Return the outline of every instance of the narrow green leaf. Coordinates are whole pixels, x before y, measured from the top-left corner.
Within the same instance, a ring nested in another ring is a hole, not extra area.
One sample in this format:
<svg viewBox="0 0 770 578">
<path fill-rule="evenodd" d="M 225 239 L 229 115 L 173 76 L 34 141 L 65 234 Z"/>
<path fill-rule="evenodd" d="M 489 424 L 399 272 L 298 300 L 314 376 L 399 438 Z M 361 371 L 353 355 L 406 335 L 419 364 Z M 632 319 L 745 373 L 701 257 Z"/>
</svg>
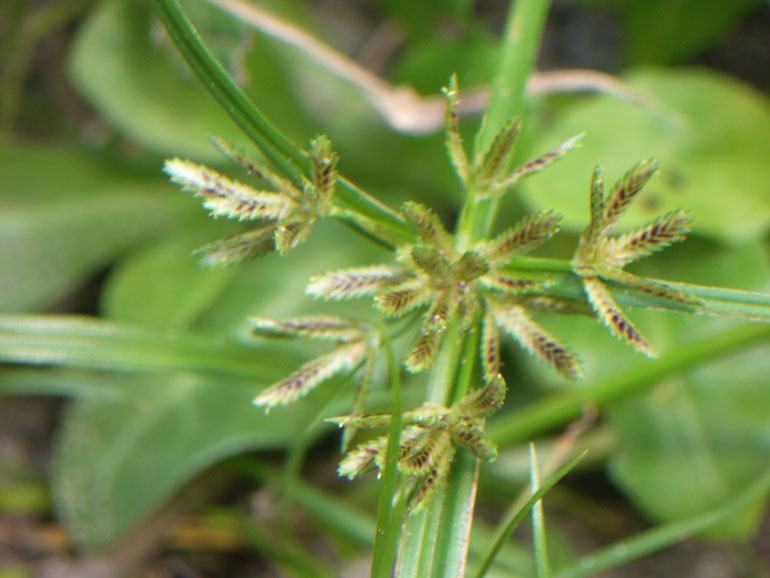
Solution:
<svg viewBox="0 0 770 578">
<path fill-rule="evenodd" d="M 125 371 L 195 371 L 242 378 L 278 378 L 282 369 L 296 364 L 296 359 L 281 353 L 246 347 L 200 332 L 154 329 L 75 315 L 41 316 L 3 313 L 0 317 L 0 360 L 10 363 L 41 365 L 51 365 Z"/>
<path fill-rule="evenodd" d="M 510 520 L 504 520 L 498 527 L 497 535 L 494 543 L 484 557 L 482 562 L 475 576 L 477 578 L 482 578 L 490 568 L 492 562 L 507 538 L 523 520 L 534 506 L 542 497 L 586 456 L 588 450 L 585 450 L 561 468 L 542 485 L 538 490 L 534 492 L 530 498 L 521 509 L 514 513 Z"/>
<path fill-rule="evenodd" d="M 532 512 L 533 537 L 537 574 L 537 578 L 549 578 L 551 575 L 550 565 L 548 554 L 542 500 L 541 498 L 533 505 Z M 530 486 L 532 494 L 536 493 L 540 486 L 540 475 L 538 461 L 534 443 L 529 443 L 530 465 Z"/>
<path fill-rule="evenodd" d="M 576 565 L 557 573 L 555 578 L 579 578 L 593 575 L 604 570 L 616 567 L 678 543 L 689 537 L 696 536 L 756 503 L 770 492 L 770 469 L 744 491 L 722 505 L 705 514 L 682 521 L 664 524 L 641 533 L 634 537 L 613 544 L 591 555 L 581 558 Z"/>
</svg>

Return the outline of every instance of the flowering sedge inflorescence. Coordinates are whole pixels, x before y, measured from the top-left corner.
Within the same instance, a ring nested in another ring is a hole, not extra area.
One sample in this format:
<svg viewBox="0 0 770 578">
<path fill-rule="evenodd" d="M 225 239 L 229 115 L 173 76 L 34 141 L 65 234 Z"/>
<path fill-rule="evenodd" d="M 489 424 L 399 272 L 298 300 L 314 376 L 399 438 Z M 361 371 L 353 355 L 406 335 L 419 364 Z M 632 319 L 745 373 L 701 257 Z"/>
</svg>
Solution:
<svg viewBox="0 0 770 578">
<path fill-rule="evenodd" d="M 657 162 L 645 161 L 632 168 L 605 194 L 601 170 L 594 170 L 590 196 L 591 222 L 581 237 L 572 262 L 572 270 L 584 286 L 585 302 L 570 301 L 551 293 L 548 280 L 534 279 L 511 266 L 511 260 L 536 248 L 559 231 L 560 215 L 550 211 L 531 214 L 494 237 L 472 242 L 450 233 L 432 210 L 416 201 L 406 202 L 399 213 L 411 232 L 411 241 L 395 247 L 393 261 L 325 273 L 311 278 L 306 292 L 318 298 L 337 301 L 370 296 L 377 311 L 391 320 L 422 310 L 418 334 L 403 364 L 410 373 L 430 371 L 450 327 L 461 333 L 480 331 L 481 385 L 449 408 L 428 404 L 404 414 L 397 466 L 413 480 L 412 505 L 419 508 L 449 471 L 456 444 L 465 447 L 480 459 L 494 460 L 497 450 L 484 430 L 485 419 L 502 405 L 506 387 L 500 372 L 500 330 L 514 338 L 526 351 L 568 379 L 578 379 L 582 373 L 579 357 L 533 319 L 533 311 L 591 312 L 618 337 L 649 356 L 655 352 L 617 304 L 608 287 L 617 285 L 697 308 L 698 300 L 664 283 L 639 277 L 622 270 L 625 265 L 684 239 L 692 219 L 682 211 L 672 212 L 637 230 L 614 237 L 610 235 L 622 215 L 657 169 Z M 165 169 L 174 182 L 195 193 L 214 217 L 261 222 L 261 226 L 202 247 L 204 264 L 229 265 L 273 250 L 284 255 L 306 239 L 317 219 L 351 214 L 335 203 L 337 156 L 326 137 L 320 136 L 310 143 L 311 174 L 297 183 L 282 177 L 218 140 L 214 142 L 224 154 L 269 186 L 265 191 L 230 179 L 202 165 L 178 159 L 167 161 Z M 303 338 L 334 342 L 333 351 L 308 362 L 286 378 L 262 391 L 253 403 L 266 409 L 291 404 L 334 375 L 359 371 L 360 382 L 350 415 L 330 420 L 345 428 L 344 447 L 358 428 L 386 427 L 391 416 L 366 414 L 366 397 L 382 335 L 374 325 L 341 317 L 320 315 L 280 320 L 251 317 L 255 333 L 266 338 Z M 499 131 L 489 148 L 472 160 L 467 156 L 458 128 L 456 89 L 454 79 L 446 90 L 446 149 L 467 195 L 480 199 L 499 197 L 516 186 L 519 181 L 548 167 L 580 144 L 580 134 L 542 156 L 511 171 L 509 167 L 520 125 L 511 121 Z M 383 468 L 388 436 L 381 436 L 352 450 L 340 465 L 340 473 L 352 478 L 369 468 Z M 362 217 L 362 228 L 375 235 L 377 231 L 366 225 Z"/>
</svg>

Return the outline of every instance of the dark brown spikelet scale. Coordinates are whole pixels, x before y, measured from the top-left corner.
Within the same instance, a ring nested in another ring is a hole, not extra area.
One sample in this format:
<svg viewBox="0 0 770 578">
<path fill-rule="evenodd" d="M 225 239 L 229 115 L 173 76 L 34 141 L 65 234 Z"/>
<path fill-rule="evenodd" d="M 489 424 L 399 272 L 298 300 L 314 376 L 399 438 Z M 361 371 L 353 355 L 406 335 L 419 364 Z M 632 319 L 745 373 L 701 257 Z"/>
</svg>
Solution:
<svg viewBox="0 0 770 578">
<path fill-rule="evenodd" d="M 450 250 L 452 245 L 450 237 L 438 216 L 422 204 L 412 201 L 408 201 L 402 206 L 402 211 L 406 219 L 412 226 L 425 244 L 439 250 L 444 251 Z"/>
<path fill-rule="evenodd" d="M 482 325 L 481 345 L 482 351 L 481 351 L 483 375 L 485 382 L 489 383 L 496 378 L 500 371 L 500 348 L 497 328 L 494 322 L 494 318 L 491 313 L 487 313 L 484 317 Z"/>
<path fill-rule="evenodd" d="M 212 242 L 197 249 L 194 254 L 203 256 L 201 263 L 207 266 L 227 266 L 237 264 L 249 259 L 258 257 L 275 250 L 273 234 L 275 228 L 271 227 L 253 230 L 238 234 Z"/>
<path fill-rule="evenodd" d="M 490 274 L 481 278 L 481 282 L 489 289 L 514 295 L 530 292 L 543 290 L 545 287 L 544 282 L 538 281 L 513 278 L 498 274 Z"/>
<path fill-rule="evenodd" d="M 511 121 L 504 126 L 496 135 L 492 143 L 486 152 L 479 168 L 479 176 L 483 179 L 494 179 L 505 169 L 506 165 L 512 154 L 515 143 L 520 131 L 521 123 Z"/>
<path fill-rule="evenodd" d="M 433 363 L 438 353 L 442 338 L 442 332 L 437 331 L 421 332 L 413 349 L 408 356 L 404 364 L 407 370 L 413 373 L 423 372 L 429 370 Z"/>
<path fill-rule="evenodd" d="M 611 228 L 617 220 L 626 210 L 635 197 L 641 190 L 648 180 L 654 175 L 658 168 L 658 163 L 655 161 L 643 161 L 626 173 L 622 179 L 618 181 L 614 187 L 608 203 L 605 206 L 605 211 L 603 217 L 603 224 L 605 228 Z"/>
<path fill-rule="evenodd" d="M 412 310 L 424 304 L 427 298 L 427 294 L 424 288 L 421 284 L 413 282 L 406 282 L 394 288 L 378 294 L 375 299 L 376 306 L 384 313 L 392 317 L 399 317 Z"/>
</svg>

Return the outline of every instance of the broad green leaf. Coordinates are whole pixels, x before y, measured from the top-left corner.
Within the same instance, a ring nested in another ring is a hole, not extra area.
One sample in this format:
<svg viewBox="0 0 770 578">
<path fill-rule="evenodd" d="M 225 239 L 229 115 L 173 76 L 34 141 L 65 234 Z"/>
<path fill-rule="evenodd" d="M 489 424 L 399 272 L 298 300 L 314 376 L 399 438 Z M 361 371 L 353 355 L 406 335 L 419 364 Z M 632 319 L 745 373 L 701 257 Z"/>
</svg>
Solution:
<svg viewBox="0 0 770 578">
<path fill-rule="evenodd" d="M 0 147 L 0 193 L 3 199 L 3 210 L 0 214 L 0 269 L 3 273 L 0 283 L 0 308 L 7 311 L 32 310 L 42 308 L 72 289 L 84 279 L 109 263 L 137 242 L 166 233 L 173 234 L 179 225 L 195 222 L 198 218 L 181 196 L 161 180 L 133 174 L 129 167 L 110 162 L 107 158 L 44 147 L 2 143 Z"/>
<path fill-rule="evenodd" d="M 251 405 L 255 389 L 277 378 L 283 368 L 277 365 L 265 371 L 263 378 L 246 382 L 220 379 L 189 373 L 163 374 L 106 374 L 104 380 L 119 380 L 122 386 L 143 394 L 142 398 L 124 401 L 83 400 L 76 403 L 67 414 L 59 438 L 54 470 L 54 494 L 58 510 L 72 536 L 81 544 L 94 547 L 106 546 L 146 516 L 166 498 L 197 474 L 226 457 L 250 450 L 283 448 L 302 433 L 318 411 L 312 401 L 296 406 L 291 410 L 268 416 Z"/>
<path fill-rule="evenodd" d="M 210 307 L 238 271 L 235 267 L 224 269 L 203 268 L 199 263 L 199 258 L 191 255 L 192 251 L 206 242 L 206 237 L 199 234 L 188 234 L 156 243 L 124 260 L 109 277 L 102 295 L 102 311 L 104 315 L 117 320 L 134 322 L 157 327 L 189 327 Z M 217 234 L 226 235 L 222 228 L 207 226 L 208 240 Z"/>
<path fill-rule="evenodd" d="M 682 208 L 691 211 L 694 217 L 693 232 L 726 243 L 747 242 L 761 238 L 770 226 L 770 196 L 766 190 L 770 178 L 770 140 L 770 107 L 765 96 L 746 85 L 718 73 L 690 69 L 668 70 L 649 68 L 628 75 L 626 80 L 660 100 L 664 108 L 639 106 L 602 96 L 589 98 L 576 102 L 556 115 L 550 129 L 542 134 L 542 143 L 535 148 L 544 148 L 559 138 L 585 130 L 584 147 L 570 159 L 530 180 L 523 190 L 525 200 L 532 207 L 543 210 L 557 208 L 564 216 L 563 229 L 579 233 L 587 223 L 589 210 L 588 198 L 590 173 L 585 164 L 598 163 L 606 169 L 605 180 L 610 184 L 638 161 L 652 156 L 661 160 L 661 171 L 640 194 L 638 200 L 620 222 L 620 229 L 626 230 L 642 225 L 666 212 Z"/>
</svg>

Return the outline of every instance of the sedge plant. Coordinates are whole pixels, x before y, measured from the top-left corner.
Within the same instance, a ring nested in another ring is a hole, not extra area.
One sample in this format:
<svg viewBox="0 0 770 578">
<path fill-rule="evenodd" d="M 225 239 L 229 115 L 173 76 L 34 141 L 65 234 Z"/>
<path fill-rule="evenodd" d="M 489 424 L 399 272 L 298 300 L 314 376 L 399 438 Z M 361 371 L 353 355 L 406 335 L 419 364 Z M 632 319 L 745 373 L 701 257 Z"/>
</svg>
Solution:
<svg viewBox="0 0 770 578">
<path fill-rule="evenodd" d="M 207 51 L 173 0 L 156 0 L 158 13 L 192 68 L 261 151 L 261 159 L 252 159 L 225 141 L 214 139 L 215 146 L 245 172 L 242 180 L 234 180 L 202 164 L 178 158 L 166 161 L 165 171 L 176 184 L 196 195 L 213 217 L 248 222 L 248 229 L 198 249 L 203 264 L 230 267 L 273 251 L 287 257 L 300 243 L 311 242 L 313 225 L 324 219 L 340 220 L 388 250 L 387 259 L 346 269 L 318 272 L 309 278 L 305 292 L 322 301 L 370 300 L 372 314 L 365 319 L 323 314 L 274 319 L 257 312 L 250 319 L 255 334 L 264 339 L 308 339 L 328 342 L 330 349 L 256 395 L 253 404 L 266 411 L 290 405 L 338 375 L 357 380 L 357 391 L 348 414 L 329 419 L 344 430 L 339 474 L 352 479 L 374 469 L 382 476 L 383 488 L 372 573 L 389 577 L 395 566 L 398 576 L 463 576 L 466 568 L 468 539 L 480 463 L 497 458 L 497 448 L 485 422 L 503 406 L 509 384 L 501 373 L 501 338 L 510 338 L 535 359 L 572 381 L 583 375 L 579 353 L 537 322 L 539 312 L 590 316 L 643 355 L 655 358 L 656 350 L 625 311 L 624 303 L 697 314 L 730 313 L 711 289 L 642 277 L 624 270 L 627 265 L 684 240 L 693 220 L 684 210 L 672 211 L 633 231 L 614 235 L 615 226 L 661 168 L 653 158 L 639 162 L 613 184 L 606 184 L 599 166 L 586 170 L 586 205 L 591 219 L 569 259 L 547 259 L 527 255 L 559 232 L 558 207 L 510 223 L 496 214 L 500 199 L 580 146 L 582 135 L 571 136 L 563 144 L 518 167 L 512 161 L 520 130 L 523 88 L 540 38 L 548 3 L 535 0 L 517 1 L 510 15 L 489 110 L 471 148 L 462 139 L 459 128 L 457 79 L 450 78 L 446 90 L 445 147 L 462 189 L 464 202 L 459 218 L 453 227 L 417 198 L 393 209 L 344 178 L 337 170 L 339 157 L 330 138 L 319 134 L 304 150 L 284 136 L 234 84 Z M 393 411 L 372 414 L 366 404 L 379 358 L 388 359 Z M 422 404 L 413 409 L 402 409 L 400 373 L 427 374 Z M 414 337 L 403 359 L 395 360 L 391 341 L 410 328 Z M 354 438 L 359 429 L 374 429 L 380 434 L 356 446 Z M 542 532 L 542 511 L 535 509 L 538 526 Z M 533 491 L 539 488 L 538 476 L 533 477 Z"/>
</svg>

